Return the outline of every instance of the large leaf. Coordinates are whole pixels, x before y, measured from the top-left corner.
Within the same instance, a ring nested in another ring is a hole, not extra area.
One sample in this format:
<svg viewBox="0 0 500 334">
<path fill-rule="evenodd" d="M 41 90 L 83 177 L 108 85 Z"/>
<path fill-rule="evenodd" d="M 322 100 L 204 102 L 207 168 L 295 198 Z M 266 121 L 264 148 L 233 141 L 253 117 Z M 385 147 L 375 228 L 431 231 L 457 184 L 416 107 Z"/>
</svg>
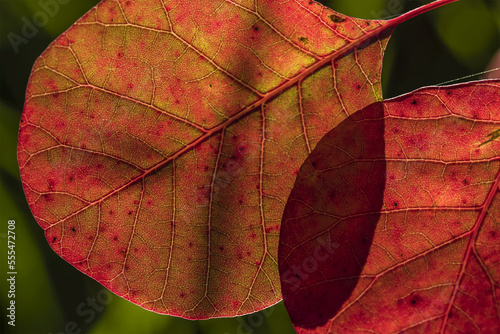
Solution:
<svg viewBox="0 0 500 334">
<path fill-rule="evenodd" d="M 409 332 L 422 333 L 498 333 L 500 327 L 500 79 L 446 87 L 428 87 L 391 100 L 375 103 L 352 115 L 323 138 L 301 168 L 284 212 L 279 250 L 279 259 L 283 297 L 293 323 L 299 333 Z"/>
<path fill-rule="evenodd" d="M 391 30 L 397 24 L 417 14 L 453 0 L 441 0 L 390 21 L 361 20 L 343 16 L 313 1 L 274 2 L 214 1 L 118 1 L 104 0 L 49 46 L 36 62 L 29 81 L 19 137 L 18 157 L 25 194 L 32 211 L 53 249 L 67 261 L 117 294 L 150 310 L 191 318 L 203 318 L 245 314 L 272 305 L 281 299 L 277 263 L 278 238 L 282 213 L 299 166 L 323 135 L 354 111 L 381 99 L 380 76 L 382 55 Z"/>
</svg>

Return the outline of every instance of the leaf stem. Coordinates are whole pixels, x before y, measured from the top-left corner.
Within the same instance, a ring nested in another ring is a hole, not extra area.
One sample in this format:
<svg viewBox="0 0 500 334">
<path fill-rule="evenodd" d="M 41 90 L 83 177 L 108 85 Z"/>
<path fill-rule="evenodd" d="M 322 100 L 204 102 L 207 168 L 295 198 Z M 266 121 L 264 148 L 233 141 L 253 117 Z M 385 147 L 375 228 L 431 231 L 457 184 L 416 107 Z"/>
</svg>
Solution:
<svg viewBox="0 0 500 334">
<path fill-rule="evenodd" d="M 392 24 L 396 25 L 426 12 L 442 6 L 452 2 L 459 1 L 457 0 L 436 0 L 436 1 L 429 3 L 417 8 L 403 14 L 393 19 L 389 20 Z"/>
</svg>

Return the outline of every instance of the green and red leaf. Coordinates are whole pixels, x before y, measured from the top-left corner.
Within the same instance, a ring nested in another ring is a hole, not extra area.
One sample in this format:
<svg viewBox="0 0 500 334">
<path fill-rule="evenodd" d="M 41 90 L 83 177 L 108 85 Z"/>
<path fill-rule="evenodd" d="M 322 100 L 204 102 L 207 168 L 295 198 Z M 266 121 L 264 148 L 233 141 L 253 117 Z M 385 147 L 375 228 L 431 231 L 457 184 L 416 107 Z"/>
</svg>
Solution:
<svg viewBox="0 0 500 334">
<path fill-rule="evenodd" d="M 276 2 L 220 1 L 118 1 L 104 0 L 53 42 L 35 63 L 28 86 L 19 135 L 18 158 L 26 198 L 51 247 L 64 259 L 120 296 L 153 311 L 195 319 L 239 315 L 257 311 L 281 300 L 277 258 L 278 241 L 282 214 L 299 167 L 323 135 L 355 111 L 381 99 L 380 73 L 383 53 L 391 31 L 399 23 L 422 12 L 455 0 L 440 0 L 389 21 L 356 19 L 339 14 L 313 1 Z"/>
</svg>

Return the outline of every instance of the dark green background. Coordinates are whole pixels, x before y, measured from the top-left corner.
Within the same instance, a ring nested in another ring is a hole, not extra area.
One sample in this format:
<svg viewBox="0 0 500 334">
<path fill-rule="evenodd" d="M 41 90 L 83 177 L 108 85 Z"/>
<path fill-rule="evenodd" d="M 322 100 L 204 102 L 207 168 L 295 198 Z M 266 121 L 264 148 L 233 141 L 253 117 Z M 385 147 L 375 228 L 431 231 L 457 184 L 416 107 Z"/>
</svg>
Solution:
<svg viewBox="0 0 500 334">
<path fill-rule="evenodd" d="M 22 191 L 16 159 L 16 151 L 18 124 L 23 107 L 25 89 L 33 62 L 53 40 L 95 4 L 99 0 L 71 0 L 66 4 L 60 5 L 57 13 L 25 44 L 20 44 L 17 54 L 7 37 L 10 32 L 22 36 L 23 18 L 33 22 L 33 15 L 43 10 L 38 0 L 0 0 L 0 75 L 1 79 L 0 130 L 0 274 L 2 281 L 0 291 L 1 314 L 0 324 L 4 333 L 67 333 L 72 320 L 81 333 L 243 333 L 267 333 L 284 334 L 294 332 L 282 303 L 257 315 L 233 318 L 193 321 L 157 314 L 145 310 L 108 292 L 98 283 L 82 274 L 64 261 L 50 249 L 40 228 L 31 215 Z M 437 84 L 483 71 L 500 46 L 500 0 L 462 0 L 411 20 L 397 27 L 384 58 L 383 85 L 385 98 L 396 96 L 423 86 Z M 347 15 L 369 19 L 395 16 L 426 3 L 418 0 L 336 0 L 323 2 L 334 9 Z M 10 218 L 16 220 L 16 259 L 17 263 L 16 302 L 16 327 L 7 326 L 6 307 L 8 302 L 6 280 L 7 222 Z M 92 311 L 92 298 L 96 298 L 96 311 Z M 106 307 L 101 310 L 104 296 L 111 300 L 105 300 Z M 476 75 L 466 81 L 480 78 Z"/>
</svg>

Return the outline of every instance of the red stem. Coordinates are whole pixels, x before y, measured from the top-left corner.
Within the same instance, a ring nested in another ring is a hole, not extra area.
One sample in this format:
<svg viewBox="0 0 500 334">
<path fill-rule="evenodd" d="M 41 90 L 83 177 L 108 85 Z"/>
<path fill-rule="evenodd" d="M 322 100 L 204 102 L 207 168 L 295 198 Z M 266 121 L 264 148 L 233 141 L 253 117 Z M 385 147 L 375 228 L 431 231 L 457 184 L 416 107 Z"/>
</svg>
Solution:
<svg viewBox="0 0 500 334">
<path fill-rule="evenodd" d="M 405 13 L 393 19 L 389 20 L 391 26 L 392 25 L 396 25 L 428 11 L 429 11 L 452 2 L 459 1 L 457 0 L 436 0 L 436 1 L 429 3 Z"/>
</svg>

